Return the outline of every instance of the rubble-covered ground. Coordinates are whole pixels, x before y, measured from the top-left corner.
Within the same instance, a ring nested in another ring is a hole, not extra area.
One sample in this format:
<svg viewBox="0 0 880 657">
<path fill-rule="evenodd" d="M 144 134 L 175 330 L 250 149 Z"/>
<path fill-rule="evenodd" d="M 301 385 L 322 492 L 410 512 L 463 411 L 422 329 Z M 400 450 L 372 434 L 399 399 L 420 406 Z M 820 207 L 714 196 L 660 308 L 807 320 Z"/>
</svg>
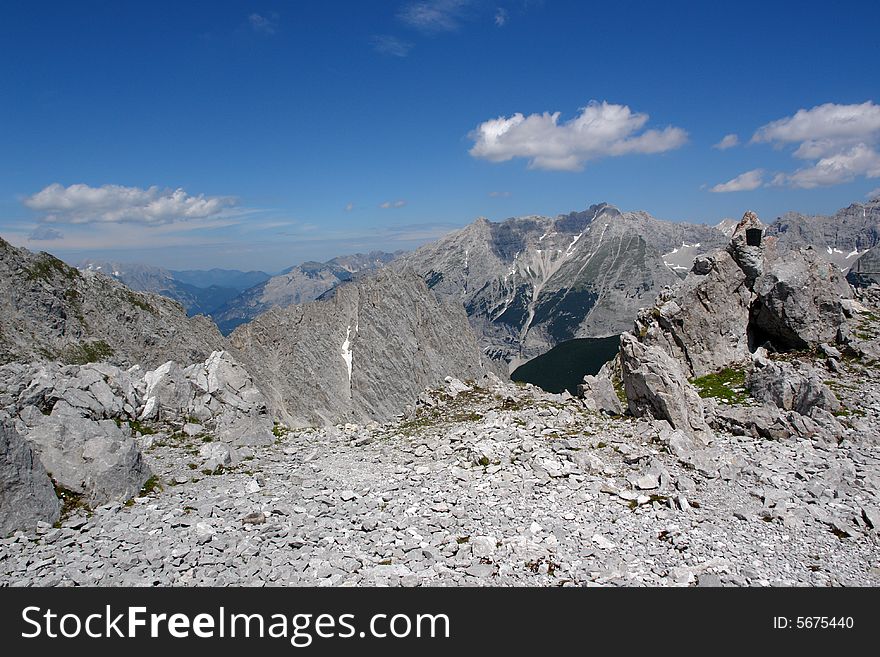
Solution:
<svg viewBox="0 0 880 657">
<path fill-rule="evenodd" d="M 775 440 L 717 433 L 712 447 L 697 458 L 668 449 L 669 425 L 644 419 L 616 418 L 587 411 L 580 400 L 502 382 L 493 377 L 465 386 L 453 380 L 445 390 L 426 395 L 410 418 L 395 424 L 287 431 L 277 426 L 278 441 L 267 447 L 240 447 L 233 463 L 222 468 L 210 434 L 189 435 L 173 426 L 140 436 L 146 461 L 156 476 L 133 502 L 84 511 L 71 504 L 57 527 L 47 525 L 0 540 L 0 582 L 7 585 L 541 585 L 880 585 L 880 375 L 874 363 L 842 360 L 827 379 L 843 403 L 844 438 L 839 442 L 801 439 Z M 827 369 L 824 361 L 812 356 L 815 366 Z"/>
</svg>

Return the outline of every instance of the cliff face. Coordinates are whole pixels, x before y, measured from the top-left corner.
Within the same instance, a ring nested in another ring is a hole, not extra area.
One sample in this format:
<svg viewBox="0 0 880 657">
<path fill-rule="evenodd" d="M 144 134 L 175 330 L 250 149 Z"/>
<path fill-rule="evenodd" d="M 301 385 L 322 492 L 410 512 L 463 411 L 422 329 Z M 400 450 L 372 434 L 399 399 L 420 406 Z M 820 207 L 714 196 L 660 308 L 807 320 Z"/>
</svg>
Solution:
<svg viewBox="0 0 880 657">
<path fill-rule="evenodd" d="M 236 353 L 261 382 L 274 409 L 290 424 L 302 425 L 389 420 L 413 403 L 425 388 L 440 383 L 447 375 L 463 379 L 478 377 L 484 370 L 480 352 L 461 305 L 439 300 L 418 276 L 383 270 L 373 276 L 337 287 L 330 295 L 312 303 L 271 310 L 235 330 L 228 339 Z"/>
</svg>

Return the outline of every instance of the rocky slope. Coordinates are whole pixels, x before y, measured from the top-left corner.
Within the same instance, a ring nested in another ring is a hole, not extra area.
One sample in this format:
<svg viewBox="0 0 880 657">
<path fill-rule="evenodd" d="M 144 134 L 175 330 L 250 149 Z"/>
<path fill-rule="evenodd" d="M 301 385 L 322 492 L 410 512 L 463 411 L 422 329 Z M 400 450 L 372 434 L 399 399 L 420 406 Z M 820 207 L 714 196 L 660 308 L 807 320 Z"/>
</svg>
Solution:
<svg viewBox="0 0 880 657">
<path fill-rule="evenodd" d="M 355 275 L 378 270 L 400 254 L 377 251 L 366 254 L 357 254 L 337 257 L 326 262 L 306 262 L 292 267 L 279 274 L 244 291 L 228 301 L 211 314 L 222 333 L 228 334 L 236 327 L 251 320 L 260 314 L 274 307 L 281 307 L 313 301 L 340 283 L 352 279 Z"/>
<path fill-rule="evenodd" d="M 819 439 L 777 440 L 718 431 L 712 449 L 698 458 L 669 448 L 669 424 L 645 418 L 616 418 L 588 411 L 580 400 L 486 378 L 469 387 L 453 380 L 428 395 L 404 422 L 385 425 L 352 425 L 282 432 L 275 444 L 251 449 L 245 458 L 214 473 L 204 467 L 198 439 L 158 433 L 142 438 L 146 459 L 162 483 L 127 506 L 110 502 L 89 515 L 75 510 L 54 529 L 48 523 L 0 540 L 4 584 L 45 586 L 106 585 L 269 585 L 792 586 L 880 585 L 877 434 L 880 424 L 877 370 L 852 361 L 826 376 L 841 384 L 840 397 L 853 414 L 840 442 Z"/>
<path fill-rule="evenodd" d="M 203 317 L 187 318 L 181 305 L 162 296 L 135 292 L 112 278 L 96 272 L 80 271 L 45 253 L 35 253 L 13 247 L 0 238 L 0 363 L 35 360 L 60 360 L 68 362 L 83 362 L 102 360 L 125 366 L 136 364 L 154 366 L 171 359 L 187 363 L 202 360 L 223 344 L 223 339 L 210 320 Z"/>
<path fill-rule="evenodd" d="M 275 411 L 289 423 L 310 425 L 349 421 L 387 420 L 395 416 L 424 389 L 450 375 L 466 378 L 482 375 L 484 364 L 461 306 L 439 300 L 416 275 L 381 270 L 375 274 L 333 289 L 332 293 L 315 302 L 271 310 L 235 330 L 228 338 L 238 357 L 255 374 L 268 395 Z"/>
<path fill-rule="evenodd" d="M 537 216 L 514 218 L 496 224 L 481 218 L 467 227 L 395 261 L 396 269 L 417 271 L 434 291 L 463 303 L 486 355 L 510 362 L 512 367 L 572 338 L 609 336 L 627 328 L 640 308 L 650 305 L 659 290 L 678 281 L 681 268 L 689 269 L 692 256 L 725 243 L 724 234 L 710 226 L 661 221 L 641 212 L 622 212 L 604 203 L 585 210 L 554 218 Z"/>
</svg>

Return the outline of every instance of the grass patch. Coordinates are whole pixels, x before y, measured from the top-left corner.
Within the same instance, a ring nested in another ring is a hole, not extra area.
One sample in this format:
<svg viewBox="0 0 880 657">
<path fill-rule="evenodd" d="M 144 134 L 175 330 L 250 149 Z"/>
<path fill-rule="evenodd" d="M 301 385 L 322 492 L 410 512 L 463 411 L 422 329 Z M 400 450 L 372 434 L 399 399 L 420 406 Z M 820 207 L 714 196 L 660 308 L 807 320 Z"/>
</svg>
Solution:
<svg viewBox="0 0 880 657">
<path fill-rule="evenodd" d="M 70 490 L 62 486 L 53 479 L 51 479 L 55 491 L 56 497 L 61 501 L 61 508 L 59 522 L 54 526 L 59 527 L 61 522 L 78 511 L 82 511 L 87 514 L 91 514 L 91 509 L 85 501 L 83 495 Z"/>
<path fill-rule="evenodd" d="M 159 476 L 153 475 L 147 479 L 140 491 L 140 496 L 145 496 L 155 492 L 161 492 L 163 489 Z"/>
<path fill-rule="evenodd" d="M 48 253 L 42 252 L 37 254 L 33 262 L 25 269 L 28 280 L 41 280 L 49 282 L 56 276 L 60 276 L 68 280 L 77 280 L 81 275 L 77 269 L 66 264 Z"/>
<path fill-rule="evenodd" d="M 743 404 L 749 399 L 749 395 L 745 388 L 745 373 L 744 369 L 724 368 L 717 372 L 693 379 L 691 382 L 697 389 L 701 398 L 716 398 L 728 404 Z"/>
<path fill-rule="evenodd" d="M 112 348 L 103 340 L 99 340 L 94 342 L 76 344 L 65 347 L 60 355 L 60 360 L 66 364 L 83 365 L 89 363 L 99 362 L 113 356 L 114 352 Z"/>
<path fill-rule="evenodd" d="M 157 433 L 157 431 L 151 427 L 147 426 L 136 420 L 133 420 L 128 422 L 130 429 L 134 432 L 138 433 L 142 435 L 152 435 Z"/>
</svg>

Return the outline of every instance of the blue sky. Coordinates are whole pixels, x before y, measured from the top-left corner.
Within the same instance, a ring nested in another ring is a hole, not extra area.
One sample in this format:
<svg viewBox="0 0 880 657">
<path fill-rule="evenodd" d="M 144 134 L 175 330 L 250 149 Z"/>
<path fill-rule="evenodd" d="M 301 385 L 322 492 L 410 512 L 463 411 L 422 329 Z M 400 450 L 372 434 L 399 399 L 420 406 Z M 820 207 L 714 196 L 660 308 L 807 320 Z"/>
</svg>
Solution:
<svg viewBox="0 0 880 657">
<path fill-rule="evenodd" d="M 866 2 L 746 2 L 728 3 L 475 0 L 247 3 L 215 0 L 208 2 L 149 2 L 6 3 L 0 14 L 0 236 L 35 250 L 44 249 L 66 258 L 107 257 L 179 268 L 229 267 L 274 270 L 308 259 L 323 259 L 357 250 L 410 248 L 483 215 L 495 220 L 522 214 L 557 214 L 602 201 L 668 219 L 713 222 L 753 209 L 769 220 L 788 210 L 828 214 L 880 188 L 880 42 L 876 37 L 880 5 Z"/>
</svg>

